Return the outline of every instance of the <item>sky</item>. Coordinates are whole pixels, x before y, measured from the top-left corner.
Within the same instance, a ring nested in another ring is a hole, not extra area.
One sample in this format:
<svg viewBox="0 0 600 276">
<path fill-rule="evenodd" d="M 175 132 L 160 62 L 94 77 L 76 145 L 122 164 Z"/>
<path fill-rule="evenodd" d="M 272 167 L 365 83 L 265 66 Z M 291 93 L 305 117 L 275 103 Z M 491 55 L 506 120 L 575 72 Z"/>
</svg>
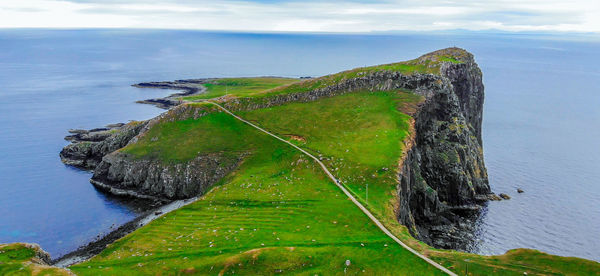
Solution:
<svg viewBox="0 0 600 276">
<path fill-rule="evenodd" d="M 480 30 L 551 32 L 587 32 L 600 33 L 600 0 L 420 0 L 394 0 L 314 1 L 310 0 L 296 1 L 271 0 L 253 1 L 132 0 L 0 0 L 0 28 L 146 28 L 286 32 L 340 32 L 353 33 L 399 31 Z"/>
</svg>

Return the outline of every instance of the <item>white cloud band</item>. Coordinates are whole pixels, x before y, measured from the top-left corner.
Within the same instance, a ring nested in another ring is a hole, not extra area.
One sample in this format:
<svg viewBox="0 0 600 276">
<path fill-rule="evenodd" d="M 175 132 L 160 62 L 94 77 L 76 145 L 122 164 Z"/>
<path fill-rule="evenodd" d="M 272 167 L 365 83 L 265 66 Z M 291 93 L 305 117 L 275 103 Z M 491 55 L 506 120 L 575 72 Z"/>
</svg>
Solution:
<svg viewBox="0 0 600 276">
<path fill-rule="evenodd" d="M 2 0 L 0 4 L 0 27 L 67 28 L 112 28 L 116 27 L 135 28 L 195 29 L 253 31 L 361 32 L 403 30 L 413 31 L 459 29 L 475 30 L 496 29 L 510 31 L 561 31 L 600 32 L 600 0 L 543 0 L 454 1 L 448 0 L 404 1 L 335 1 L 323 2 L 301 1 L 270 1 L 264 2 L 242 1 L 174 1 L 170 0 L 148 1 L 103 1 L 86 0 L 82 1 L 30 0 Z"/>
</svg>

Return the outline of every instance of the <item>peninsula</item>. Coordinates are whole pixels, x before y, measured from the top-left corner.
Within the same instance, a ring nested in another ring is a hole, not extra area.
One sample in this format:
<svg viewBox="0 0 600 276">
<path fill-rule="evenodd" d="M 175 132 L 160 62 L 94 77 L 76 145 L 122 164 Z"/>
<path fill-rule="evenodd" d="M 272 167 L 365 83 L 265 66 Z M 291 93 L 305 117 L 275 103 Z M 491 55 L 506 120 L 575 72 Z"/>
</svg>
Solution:
<svg viewBox="0 0 600 276">
<path fill-rule="evenodd" d="M 69 139 L 74 141 L 59 154 L 64 163 L 95 171 L 90 183 L 106 192 L 147 201 L 159 208 L 116 232 L 103 243 L 95 244 L 58 261 L 65 269 L 47 266 L 52 262 L 38 246 L 15 244 L 0 246 L 0 273 L 21 272 L 33 274 L 121 275 L 154 274 L 307 274 L 424 275 L 557 274 L 588 275 L 600 272 L 600 263 L 577 258 L 555 256 L 529 249 L 516 249 L 499 256 L 483 256 L 461 252 L 472 235 L 472 223 L 488 200 L 500 200 L 490 189 L 484 163 L 481 131 L 484 95 L 482 74 L 472 54 L 460 48 L 446 48 L 409 61 L 354 69 L 317 78 L 299 79 L 268 77 L 183 80 L 171 82 L 142 83 L 135 86 L 184 90 L 167 98 L 144 101 L 169 110 L 151 120 L 118 124 L 95 130 L 73 130 Z"/>
</svg>

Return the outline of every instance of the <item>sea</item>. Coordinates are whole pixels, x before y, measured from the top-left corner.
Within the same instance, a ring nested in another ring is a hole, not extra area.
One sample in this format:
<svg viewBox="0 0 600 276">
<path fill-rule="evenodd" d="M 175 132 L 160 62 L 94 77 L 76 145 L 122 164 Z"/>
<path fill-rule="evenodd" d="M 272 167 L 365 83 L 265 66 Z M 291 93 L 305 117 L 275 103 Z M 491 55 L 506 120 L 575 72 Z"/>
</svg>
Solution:
<svg viewBox="0 0 600 276">
<path fill-rule="evenodd" d="M 55 259 L 102 236 L 139 215 L 141 211 L 124 200 L 99 192 L 89 182 L 92 173 L 63 165 L 58 154 L 68 142 L 63 139 L 69 129 L 101 127 L 113 123 L 149 119 L 165 111 L 150 105 L 136 104 L 137 100 L 166 96 L 173 91 L 133 88 L 132 84 L 141 82 L 210 77 L 271 76 L 301 77 L 323 75 L 357 67 L 408 60 L 437 49 L 455 46 L 464 48 L 473 53 L 483 72 L 485 95 L 483 134 L 485 158 L 492 191 L 510 195 L 512 199 L 489 203 L 477 222 L 476 238 L 470 247 L 471 252 L 488 255 L 501 254 L 513 248 L 532 248 L 554 254 L 600 260 L 600 37 L 590 34 L 473 32 L 459 31 L 416 33 L 333 34 L 291 33 L 252 33 L 158 30 L 107 29 L 61 30 L 31 29 L 0 29 L 0 243 L 19 242 L 39 243 Z"/>
</svg>

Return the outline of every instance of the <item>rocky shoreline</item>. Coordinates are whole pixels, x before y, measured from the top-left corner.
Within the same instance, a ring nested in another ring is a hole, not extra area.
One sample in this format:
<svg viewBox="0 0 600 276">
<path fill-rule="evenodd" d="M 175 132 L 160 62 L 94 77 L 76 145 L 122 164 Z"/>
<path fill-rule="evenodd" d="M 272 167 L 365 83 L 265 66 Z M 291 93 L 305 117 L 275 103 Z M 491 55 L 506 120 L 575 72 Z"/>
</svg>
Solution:
<svg viewBox="0 0 600 276">
<path fill-rule="evenodd" d="M 180 90 L 184 92 L 172 94 L 166 97 L 137 101 L 137 103 L 148 104 L 154 105 L 163 109 L 168 109 L 183 103 L 180 99 L 181 97 L 202 94 L 206 92 L 206 88 L 202 85 L 215 79 L 199 79 L 179 80 L 173 81 L 151 82 L 145 82 L 132 85 L 133 87 L 142 88 L 168 89 L 173 90 Z"/>
<path fill-rule="evenodd" d="M 52 260 L 48 260 L 47 263 L 57 267 L 65 268 L 71 265 L 82 262 L 98 254 L 108 246 L 114 242 L 139 228 L 162 216 L 180 208 L 197 200 L 197 198 L 195 197 L 184 200 L 179 200 L 170 202 L 158 201 L 154 201 L 149 205 L 154 205 L 155 207 L 146 211 L 131 221 L 126 223 L 96 240 L 89 243 L 59 258 Z"/>
</svg>

